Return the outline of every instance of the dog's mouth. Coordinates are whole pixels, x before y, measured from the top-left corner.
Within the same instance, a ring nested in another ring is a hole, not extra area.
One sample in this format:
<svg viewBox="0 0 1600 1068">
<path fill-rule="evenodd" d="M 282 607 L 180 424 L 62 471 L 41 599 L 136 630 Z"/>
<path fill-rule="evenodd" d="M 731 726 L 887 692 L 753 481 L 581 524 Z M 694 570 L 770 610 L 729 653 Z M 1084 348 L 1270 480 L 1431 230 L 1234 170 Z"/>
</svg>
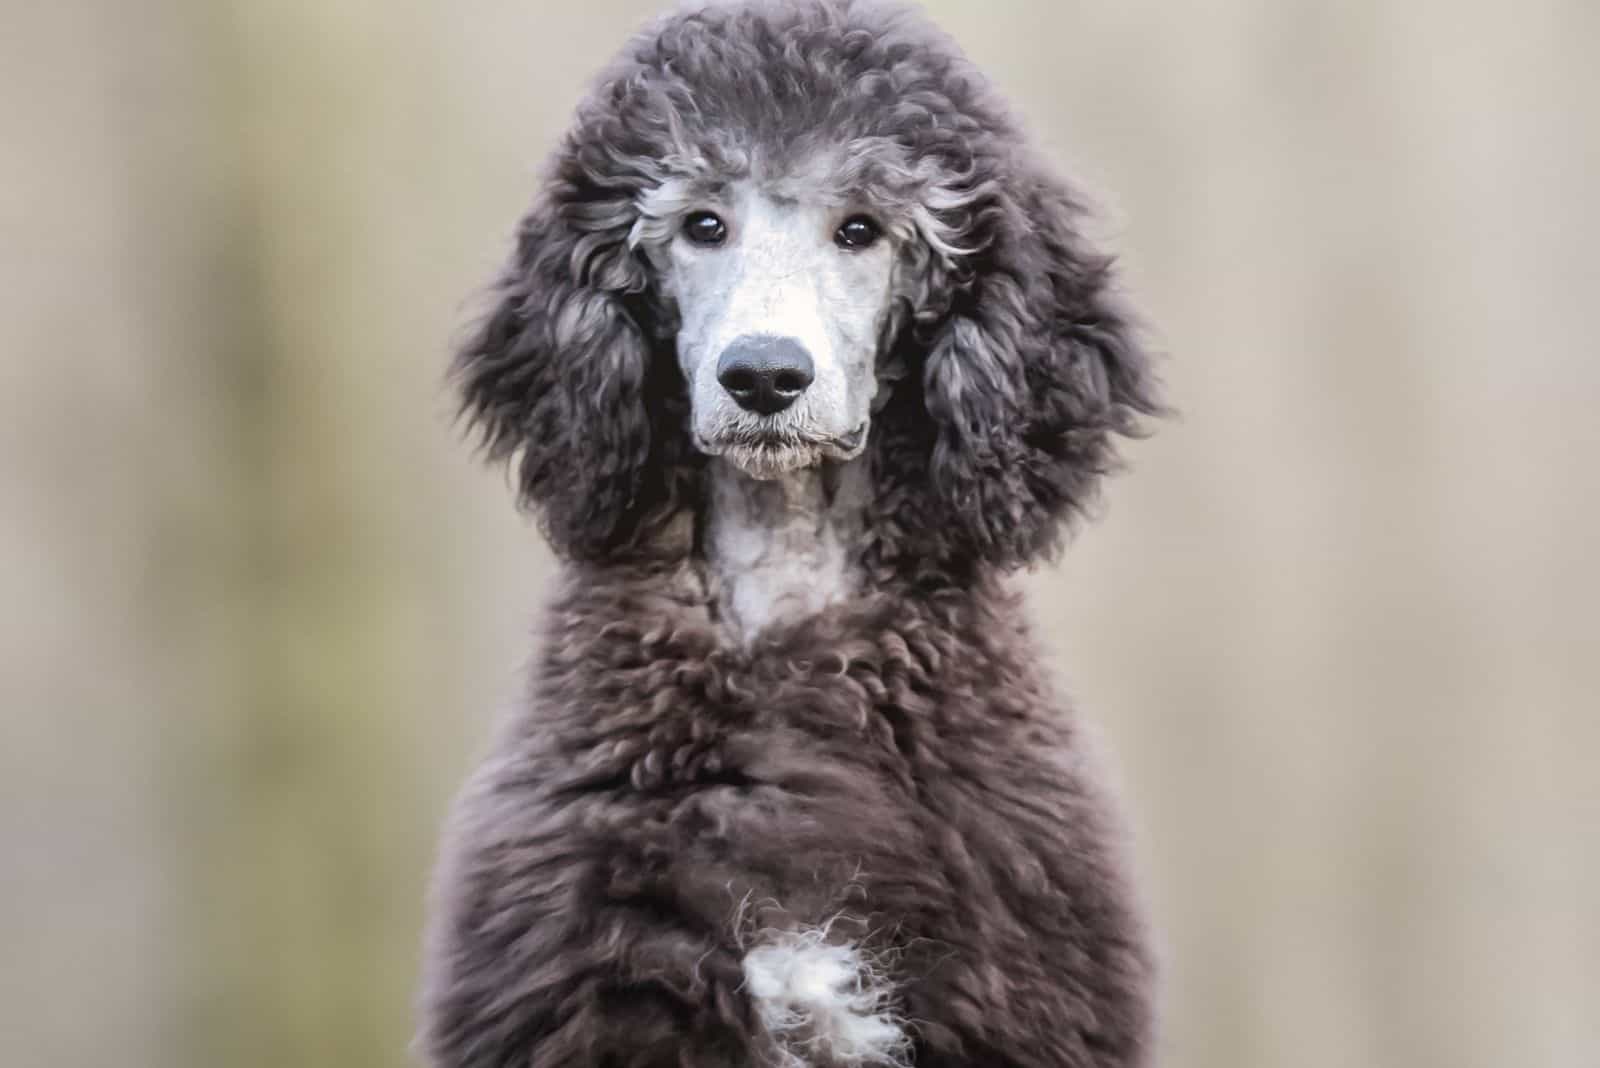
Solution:
<svg viewBox="0 0 1600 1068">
<path fill-rule="evenodd" d="M 791 472 L 819 465 L 826 460 L 841 462 L 855 459 L 863 452 L 868 439 L 869 425 L 865 421 L 843 435 L 821 435 L 753 428 L 733 430 L 710 438 L 694 435 L 694 445 L 704 454 L 723 458 L 753 478 L 772 479 Z"/>
</svg>

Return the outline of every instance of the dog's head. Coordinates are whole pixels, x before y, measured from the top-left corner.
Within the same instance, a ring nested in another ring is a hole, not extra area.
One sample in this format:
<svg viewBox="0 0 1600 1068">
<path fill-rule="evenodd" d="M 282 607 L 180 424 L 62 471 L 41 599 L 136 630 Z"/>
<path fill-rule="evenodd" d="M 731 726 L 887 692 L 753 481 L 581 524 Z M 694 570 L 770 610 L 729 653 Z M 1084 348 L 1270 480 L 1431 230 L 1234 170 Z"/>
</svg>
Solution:
<svg viewBox="0 0 1600 1068">
<path fill-rule="evenodd" d="M 1136 433 L 1138 416 L 1160 409 L 1147 359 L 1114 295 L 1109 260 L 1084 242 L 1077 196 L 1035 159 L 1002 107 L 949 41 L 897 7 L 827 1 L 784 5 L 723 5 L 671 17 L 636 39 L 581 106 L 496 289 L 494 310 L 455 362 L 466 404 L 496 458 L 519 456 L 520 487 L 558 551 L 588 559 L 632 551 L 695 498 L 704 456 L 719 454 L 754 477 L 859 458 L 873 467 L 872 550 L 884 558 L 972 559 L 1012 567 L 1051 549 L 1065 514 L 1085 505 L 1114 457 L 1111 435 Z"/>
</svg>

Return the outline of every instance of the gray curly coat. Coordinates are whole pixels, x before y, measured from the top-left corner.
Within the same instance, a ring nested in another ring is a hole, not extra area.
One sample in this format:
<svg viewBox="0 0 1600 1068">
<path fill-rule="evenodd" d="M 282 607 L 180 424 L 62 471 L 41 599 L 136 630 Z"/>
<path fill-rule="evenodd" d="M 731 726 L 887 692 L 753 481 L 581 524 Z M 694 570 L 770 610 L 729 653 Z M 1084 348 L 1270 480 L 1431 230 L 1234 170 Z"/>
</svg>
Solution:
<svg viewBox="0 0 1600 1068">
<path fill-rule="evenodd" d="M 1161 409 L 1147 358 L 1113 292 L 1110 260 L 1084 243 L 1076 194 L 1035 160 L 1006 111 L 948 39 L 896 7 L 844 1 L 712 6 L 667 17 L 632 42 L 581 106 L 495 291 L 494 308 L 455 363 L 465 406 L 494 458 L 515 462 L 521 495 L 566 563 L 545 622 L 531 693 L 458 803 L 438 870 L 426 957 L 420 1050 L 438 1068 L 903 1063 L 919 1065 L 1134 1066 L 1151 1057 L 1153 962 L 1122 859 L 1116 816 L 1086 763 L 1081 731 L 1045 681 L 1007 573 L 1050 554 L 1115 458 L 1111 439 Z M 746 643 L 728 642 L 702 544 L 708 463 L 684 431 L 689 402 L 673 351 L 676 312 L 639 246 L 641 205 L 690 156 L 731 176 L 815 152 L 841 148 L 856 195 L 915 221 L 918 240 L 902 244 L 882 354 L 905 368 L 874 413 L 863 463 L 871 480 L 855 559 L 860 589 L 844 603 L 766 628 Z M 876 1054 L 857 1053 L 774 1021 L 751 988 L 751 951 L 797 931 L 871 962 L 849 989 L 901 1036 Z"/>
</svg>

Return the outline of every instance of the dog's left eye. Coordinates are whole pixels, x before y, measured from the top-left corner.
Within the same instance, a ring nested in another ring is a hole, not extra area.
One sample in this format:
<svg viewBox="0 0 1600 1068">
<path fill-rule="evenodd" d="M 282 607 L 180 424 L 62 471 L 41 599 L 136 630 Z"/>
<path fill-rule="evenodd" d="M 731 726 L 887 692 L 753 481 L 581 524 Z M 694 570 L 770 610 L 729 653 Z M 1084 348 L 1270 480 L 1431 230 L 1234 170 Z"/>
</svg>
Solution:
<svg viewBox="0 0 1600 1068">
<path fill-rule="evenodd" d="M 684 221 L 683 232 L 688 239 L 695 244 L 706 246 L 720 245 L 726 238 L 727 228 L 722 219 L 712 212 L 700 211 L 689 215 Z"/>
<path fill-rule="evenodd" d="M 841 224 L 835 234 L 834 240 L 840 247 L 853 250 L 866 248 L 875 242 L 881 235 L 881 230 L 874 220 L 864 215 L 857 215 L 851 217 Z"/>
</svg>

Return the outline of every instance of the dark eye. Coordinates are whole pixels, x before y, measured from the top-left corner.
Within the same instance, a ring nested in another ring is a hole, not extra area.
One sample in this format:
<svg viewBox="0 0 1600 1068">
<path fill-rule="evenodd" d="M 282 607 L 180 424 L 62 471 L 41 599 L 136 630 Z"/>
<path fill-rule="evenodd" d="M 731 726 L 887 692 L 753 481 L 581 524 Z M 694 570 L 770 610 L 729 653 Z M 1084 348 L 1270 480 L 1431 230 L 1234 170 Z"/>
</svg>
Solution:
<svg viewBox="0 0 1600 1068">
<path fill-rule="evenodd" d="M 853 250 L 866 248 L 875 242 L 881 235 L 880 227 L 870 218 L 864 215 L 857 215 L 849 218 L 841 224 L 835 234 L 835 241 L 840 247 Z"/>
<path fill-rule="evenodd" d="M 691 213 L 684 221 L 683 233 L 692 243 L 704 246 L 720 245 L 726 239 L 727 229 L 723 221 L 713 213 L 705 211 Z"/>
</svg>

